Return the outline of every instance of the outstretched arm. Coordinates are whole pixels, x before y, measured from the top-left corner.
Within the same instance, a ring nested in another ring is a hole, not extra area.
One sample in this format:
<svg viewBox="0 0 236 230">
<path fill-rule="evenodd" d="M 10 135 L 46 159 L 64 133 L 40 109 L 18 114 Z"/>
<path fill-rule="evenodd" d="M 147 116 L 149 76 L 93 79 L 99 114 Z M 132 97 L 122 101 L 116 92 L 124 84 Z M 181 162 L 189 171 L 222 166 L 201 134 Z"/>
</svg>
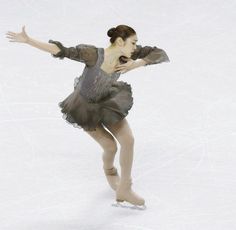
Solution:
<svg viewBox="0 0 236 230">
<path fill-rule="evenodd" d="M 25 31 L 25 25 L 24 27 L 23 25 L 21 33 L 17 33 L 9 31 L 6 34 L 8 39 L 9 37 L 11 43 L 12 42 L 16 42 L 25 43 L 30 45 L 34 47 L 50 53 L 51 53 L 53 57 L 63 59 L 64 57 L 77 61 L 84 63 L 88 66 L 92 66 L 96 63 L 97 59 L 97 49 L 94 45 L 86 44 L 81 44 L 77 45 L 74 47 L 64 47 L 62 43 L 58 41 L 55 41 L 50 39 L 47 43 L 36 40 L 28 36 L 26 32 Z"/>
<path fill-rule="evenodd" d="M 25 26 L 23 26 L 22 29 L 23 30 L 19 33 L 17 33 L 9 31 L 6 33 L 7 37 L 7 38 L 11 39 L 8 41 L 13 42 L 15 42 L 24 43 L 39 49 L 50 53 L 55 55 L 61 50 L 55 44 L 51 44 L 42 42 L 34 39 L 28 36 L 25 30 Z"/>
<path fill-rule="evenodd" d="M 61 59 L 64 59 L 65 57 L 70 59 L 73 60 L 84 63 L 85 64 L 88 66 L 94 66 L 96 63 L 98 55 L 97 52 L 97 47 L 93 45 L 89 44 L 85 44 L 81 43 L 75 46 L 70 47 L 66 47 L 59 41 L 51 40 L 50 38 L 49 43 L 55 44 L 58 47 L 60 51 L 55 55 L 52 55 L 53 57 Z"/>
</svg>

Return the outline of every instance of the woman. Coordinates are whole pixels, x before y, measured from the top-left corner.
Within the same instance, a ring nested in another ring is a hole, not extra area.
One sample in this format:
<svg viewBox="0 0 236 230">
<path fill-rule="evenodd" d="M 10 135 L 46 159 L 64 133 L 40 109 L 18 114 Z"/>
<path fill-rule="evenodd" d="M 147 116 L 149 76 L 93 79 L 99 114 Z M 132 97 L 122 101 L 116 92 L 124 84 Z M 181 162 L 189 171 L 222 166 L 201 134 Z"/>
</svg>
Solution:
<svg viewBox="0 0 236 230">
<path fill-rule="evenodd" d="M 108 30 L 107 34 L 110 38 L 110 46 L 104 49 L 88 44 L 80 44 L 74 47 L 64 47 L 61 42 L 51 40 L 47 43 L 43 43 L 28 36 L 23 25 L 21 33 L 8 32 L 7 35 L 11 42 L 22 42 L 47 52 L 51 53 L 53 57 L 57 57 L 61 59 L 65 57 L 84 63 L 85 65 L 82 75 L 75 79 L 74 90 L 66 99 L 59 103 L 63 117 L 67 122 L 78 128 L 82 128 L 86 132 L 103 148 L 103 168 L 107 179 L 112 189 L 116 190 L 116 201 L 121 202 L 126 201 L 132 204 L 144 206 L 145 200 L 134 192 L 131 188 L 132 183 L 131 172 L 133 159 L 134 141 L 134 137 L 126 118 L 127 115 L 133 104 L 133 100 L 131 86 L 125 82 L 121 81 L 117 81 L 121 74 L 141 66 L 145 66 L 170 61 L 164 50 L 155 47 L 136 45 L 138 39 L 134 29 L 126 25 L 119 25 Z M 117 147 L 115 137 L 120 145 L 120 158 L 121 176 L 119 177 L 116 167 L 113 165 Z"/>
</svg>

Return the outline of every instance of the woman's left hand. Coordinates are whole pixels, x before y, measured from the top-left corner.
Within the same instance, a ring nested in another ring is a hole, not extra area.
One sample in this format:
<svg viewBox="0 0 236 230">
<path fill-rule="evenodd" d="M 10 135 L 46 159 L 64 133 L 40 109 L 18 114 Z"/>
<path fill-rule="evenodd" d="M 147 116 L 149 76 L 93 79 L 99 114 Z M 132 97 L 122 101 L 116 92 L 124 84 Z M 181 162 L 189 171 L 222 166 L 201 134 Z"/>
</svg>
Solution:
<svg viewBox="0 0 236 230">
<path fill-rule="evenodd" d="M 133 59 L 129 58 L 125 59 L 127 60 L 127 62 L 123 64 L 117 65 L 115 68 L 115 70 L 116 72 L 125 73 L 137 67 L 136 64 L 136 63 Z"/>
</svg>

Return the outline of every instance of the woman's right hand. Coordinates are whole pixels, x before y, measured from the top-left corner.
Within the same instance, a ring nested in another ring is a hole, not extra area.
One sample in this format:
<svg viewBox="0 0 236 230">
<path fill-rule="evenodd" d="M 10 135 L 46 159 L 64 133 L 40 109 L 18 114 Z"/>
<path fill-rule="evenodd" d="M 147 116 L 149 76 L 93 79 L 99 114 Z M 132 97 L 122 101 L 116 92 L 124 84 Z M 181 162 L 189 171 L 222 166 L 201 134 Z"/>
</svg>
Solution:
<svg viewBox="0 0 236 230">
<path fill-rule="evenodd" d="M 5 34 L 8 35 L 7 38 L 12 39 L 8 41 L 11 42 L 16 42 L 23 43 L 27 43 L 28 39 L 29 41 L 29 36 L 26 34 L 25 29 L 25 25 L 24 27 L 23 25 L 22 30 L 20 33 L 16 33 L 9 31 Z"/>
</svg>

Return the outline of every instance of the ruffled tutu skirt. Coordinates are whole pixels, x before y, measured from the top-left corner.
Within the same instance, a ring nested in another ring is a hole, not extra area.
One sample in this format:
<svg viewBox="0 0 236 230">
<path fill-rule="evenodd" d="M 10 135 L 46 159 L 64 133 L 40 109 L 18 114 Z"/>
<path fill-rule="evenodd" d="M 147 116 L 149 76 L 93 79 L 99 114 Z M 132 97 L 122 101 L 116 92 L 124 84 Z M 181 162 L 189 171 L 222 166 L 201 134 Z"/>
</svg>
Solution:
<svg viewBox="0 0 236 230">
<path fill-rule="evenodd" d="M 132 89 L 130 85 L 125 82 L 121 81 L 116 81 L 109 89 L 107 94 L 97 101 L 95 99 L 94 102 L 88 100 L 80 94 L 79 88 L 75 88 L 75 89 L 68 97 L 58 104 L 63 114 L 63 118 L 69 123 L 73 125 L 76 128 L 82 128 L 87 131 L 95 131 L 97 126 L 101 125 L 110 125 L 115 123 L 121 120 L 128 115 L 128 112 L 131 108 L 133 104 Z"/>
</svg>

